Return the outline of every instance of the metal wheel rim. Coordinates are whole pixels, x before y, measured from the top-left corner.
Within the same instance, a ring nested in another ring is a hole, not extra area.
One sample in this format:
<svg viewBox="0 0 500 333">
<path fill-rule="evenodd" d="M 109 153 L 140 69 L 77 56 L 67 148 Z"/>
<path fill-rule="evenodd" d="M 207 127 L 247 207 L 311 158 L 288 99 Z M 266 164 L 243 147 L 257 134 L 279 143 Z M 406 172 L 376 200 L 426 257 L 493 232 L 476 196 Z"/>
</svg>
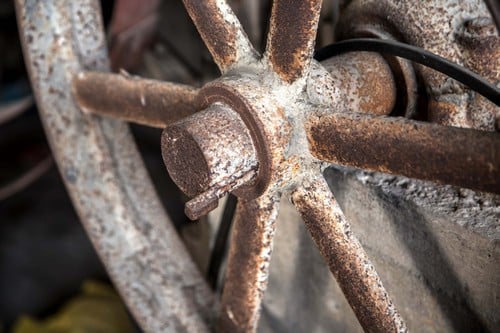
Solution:
<svg viewBox="0 0 500 333">
<path fill-rule="evenodd" d="M 193 332 L 209 331 L 206 322 L 212 315 L 213 298 L 212 293 L 190 258 L 158 199 L 126 123 L 82 114 L 74 100 L 70 88 L 72 76 L 83 70 L 109 71 L 105 38 L 98 1 L 87 0 L 78 2 L 56 1 L 16 1 L 17 12 L 25 56 L 45 129 L 60 171 L 77 212 L 112 279 L 142 327 L 151 332 L 186 330 Z M 39 26 L 48 27 L 41 32 Z"/>
</svg>

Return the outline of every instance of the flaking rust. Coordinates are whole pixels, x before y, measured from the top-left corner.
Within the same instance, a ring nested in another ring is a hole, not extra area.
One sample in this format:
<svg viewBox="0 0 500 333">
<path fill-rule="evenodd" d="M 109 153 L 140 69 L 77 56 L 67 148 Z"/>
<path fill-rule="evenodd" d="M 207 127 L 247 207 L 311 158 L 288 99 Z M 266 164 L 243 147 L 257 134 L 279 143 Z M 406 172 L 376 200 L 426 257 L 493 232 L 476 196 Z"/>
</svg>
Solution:
<svg viewBox="0 0 500 333">
<path fill-rule="evenodd" d="M 324 179 L 320 178 L 313 178 L 298 186 L 291 194 L 291 199 L 303 219 L 308 230 L 326 261 L 363 328 L 367 332 L 406 332 L 407 328 L 386 291 L 376 271 L 359 242 L 352 233 L 350 227 Z"/>
<path fill-rule="evenodd" d="M 272 16 L 268 41 L 267 55 L 274 71 L 287 83 L 291 83 L 304 76 L 307 71 L 312 56 L 322 0 L 309 0 L 303 1 L 299 0 L 291 1 L 278 0 L 273 2 Z"/>
<path fill-rule="evenodd" d="M 380 117 L 351 113 L 332 113 L 322 116 L 312 116 L 307 125 L 309 142 L 312 154 L 318 158 L 333 163 L 399 175 L 495 193 L 500 193 L 500 137 L 499 133 L 443 126 L 393 117 Z"/>
</svg>

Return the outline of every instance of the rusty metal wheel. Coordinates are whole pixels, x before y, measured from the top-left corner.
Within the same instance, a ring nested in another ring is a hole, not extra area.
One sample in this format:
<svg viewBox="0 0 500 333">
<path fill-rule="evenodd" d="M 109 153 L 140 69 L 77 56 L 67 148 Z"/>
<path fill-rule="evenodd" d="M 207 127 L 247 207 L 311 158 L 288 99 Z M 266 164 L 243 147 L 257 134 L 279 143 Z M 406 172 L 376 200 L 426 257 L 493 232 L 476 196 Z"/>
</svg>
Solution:
<svg viewBox="0 0 500 333">
<path fill-rule="evenodd" d="M 184 0 L 185 6 L 223 75 L 200 90 L 178 84 L 148 80 L 110 73 L 98 2 L 89 0 L 75 2 L 16 0 L 26 60 L 46 130 L 61 173 L 82 221 L 112 278 L 143 328 L 149 332 L 172 331 L 204 332 L 212 326 L 214 296 L 186 253 L 157 198 L 125 123 L 101 117 L 105 115 L 165 129 L 162 136 L 162 154 L 169 173 L 179 187 L 193 198 L 186 206 L 188 216 L 196 218 L 212 210 L 222 196 L 230 192 L 239 197 L 230 249 L 224 289 L 220 302 L 217 329 L 223 332 L 251 332 L 256 330 L 262 298 L 265 291 L 280 196 L 287 195 L 300 213 L 309 231 L 365 330 L 375 332 L 406 331 L 406 325 L 400 317 L 370 261 L 356 238 L 322 175 L 330 162 L 499 193 L 500 139 L 498 133 L 451 127 L 405 119 L 382 117 L 390 113 L 396 102 L 396 89 L 390 67 L 380 55 L 369 53 L 347 56 L 322 65 L 312 59 L 321 5 L 320 0 L 274 1 L 266 50 L 262 56 L 254 49 L 230 7 L 223 1 Z M 341 73 L 355 67 L 361 75 L 346 78 Z M 365 63 L 376 68 L 376 76 L 365 68 Z"/>
</svg>

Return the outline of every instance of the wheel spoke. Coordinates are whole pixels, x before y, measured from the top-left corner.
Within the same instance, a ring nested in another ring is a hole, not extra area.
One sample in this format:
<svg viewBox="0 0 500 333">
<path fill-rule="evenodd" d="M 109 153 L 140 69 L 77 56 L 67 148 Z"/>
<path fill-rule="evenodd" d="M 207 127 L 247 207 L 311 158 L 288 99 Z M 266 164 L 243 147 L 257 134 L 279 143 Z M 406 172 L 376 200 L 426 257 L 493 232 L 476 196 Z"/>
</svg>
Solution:
<svg viewBox="0 0 500 333">
<path fill-rule="evenodd" d="M 221 311 L 218 328 L 219 332 L 252 332 L 256 330 L 263 294 L 267 286 L 268 270 L 272 248 L 276 220 L 278 212 L 279 198 L 265 195 L 257 199 L 250 201 L 239 200 L 235 218 L 229 254 L 228 264 L 221 304 Z"/>
<path fill-rule="evenodd" d="M 322 0 L 275 0 L 273 4 L 270 27 L 270 32 L 268 37 L 266 53 L 274 71 L 284 80 L 289 83 L 293 82 L 305 74 L 312 58 L 317 29 L 321 7 Z"/>
<path fill-rule="evenodd" d="M 232 66 L 239 63 L 247 63 L 253 61 L 257 58 L 257 53 L 251 44 L 238 19 L 225 0 L 207 0 L 203 1 L 195 0 L 183 0 L 185 6 L 199 33 L 204 41 L 219 69 L 224 73 Z"/>
<path fill-rule="evenodd" d="M 313 239 L 316 243 L 321 253 L 325 258 L 331 270 L 363 328 L 368 332 L 406 332 L 406 326 L 395 308 L 378 275 L 359 242 L 351 233 L 350 227 L 324 179 L 318 178 L 294 190 L 291 196 L 293 202 L 303 219 Z"/>
<path fill-rule="evenodd" d="M 198 90 L 189 86 L 178 84 L 137 78 L 125 75 L 96 72 L 82 72 L 75 77 L 72 82 L 74 95 L 80 107 L 84 111 L 104 116 L 117 118 L 127 121 L 154 127 L 162 128 L 196 112 L 195 98 Z"/>
<path fill-rule="evenodd" d="M 312 154 L 319 159 L 332 163 L 400 175 L 418 179 L 434 181 L 440 183 L 454 185 L 481 191 L 500 193 L 500 137 L 499 133 L 444 126 L 392 117 L 377 117 L 363 114 L 331 113 L 324 116 L 310 118 L 307 125 L 308 138 Z"/>
</svg>

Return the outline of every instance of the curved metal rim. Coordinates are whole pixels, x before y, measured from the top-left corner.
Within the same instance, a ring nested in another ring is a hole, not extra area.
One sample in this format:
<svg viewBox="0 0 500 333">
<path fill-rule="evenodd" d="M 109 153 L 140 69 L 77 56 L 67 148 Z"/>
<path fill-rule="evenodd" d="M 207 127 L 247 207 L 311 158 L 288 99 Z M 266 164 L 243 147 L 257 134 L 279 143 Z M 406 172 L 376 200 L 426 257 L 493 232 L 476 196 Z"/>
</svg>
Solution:
<svg viewBox="0 0 500 333">
<path fill-rule="evenodd" d="M 16 6 L 26 62 L 44 126 L 62 177 L 84 226 L 113 280 L 142 327 L 150 332 L 176 331 L 203 332 L 208 330 L 206 322 L 212 316 L 213 296 L 205 281 L 193 263 L 165 213 L 150 181 L 127 125 L 122 122 L 83 114 L 77 106 L 69 89 L 73 75 L 83 70 L 109 71 L 109 67 L 98 1 L 89 0 L 76 2 L 54 1 L 18 0 Z"/>
</svg>

